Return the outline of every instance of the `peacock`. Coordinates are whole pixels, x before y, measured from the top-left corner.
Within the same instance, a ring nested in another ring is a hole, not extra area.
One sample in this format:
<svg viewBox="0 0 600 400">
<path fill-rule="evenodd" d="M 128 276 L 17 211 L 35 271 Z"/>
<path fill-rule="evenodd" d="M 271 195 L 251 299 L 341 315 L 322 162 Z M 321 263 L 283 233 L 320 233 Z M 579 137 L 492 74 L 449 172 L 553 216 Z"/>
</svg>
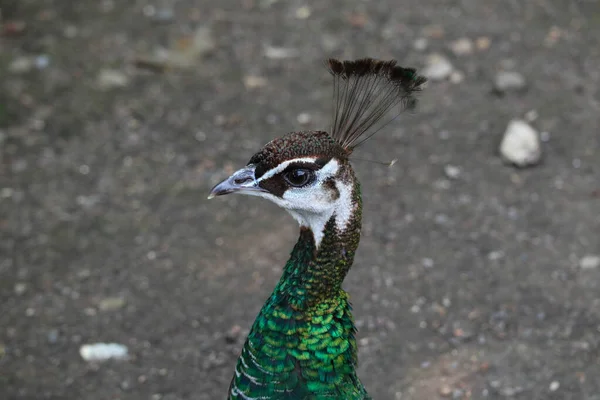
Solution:
<svg viewBox="0 0 600 400">
<path fill-rule="evenodd" d="M 341 286 L 352 264 L 361 236 L 362 204 L 360 184 L 350 164 L 350 156 L 355 148 L 367 140 L 383 127 L 374 128 L 393 107 L 400 106 L 396 115 L 416 105 L 416 93 L 422 90 L 426 79 L 416 73 L 416 69 L 400 67 L 395 60 L 388 61 L 365 58 L 351 61 L 328 59 L 325 64 L 333 78 L 333 118 L 330 132 L 320 131 L 299 131 L 288 133 L 269 142 L 250 158 L 248 163 L 212 189 L 208 198 L 234 193 L 258 196 L 269 200 L 288 211 L 300 226 L 299 237 L 282 272 L 282 276 L 256 318 L 241 350 L 228 391 L 228 399 L 266 400 L 285 399 L 312 400 L 329 399 L 354 400 L 371 398 L 357 375 L 357 353 L 356 332 L 348 293 Z"/>
</svg>

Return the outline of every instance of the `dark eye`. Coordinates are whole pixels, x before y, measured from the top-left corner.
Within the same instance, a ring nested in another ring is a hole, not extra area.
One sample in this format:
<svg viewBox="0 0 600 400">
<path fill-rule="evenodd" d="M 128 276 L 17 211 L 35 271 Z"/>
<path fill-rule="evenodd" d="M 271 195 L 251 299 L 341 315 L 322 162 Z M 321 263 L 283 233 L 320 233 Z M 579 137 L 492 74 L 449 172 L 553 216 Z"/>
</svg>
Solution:
<svg viewBox="0 0 600 400">
<path fill-rule="evenodd" d="M 284 175 L 285 180 L 291 185 L 295 187 L 301 187 L 306 185 L 310 183 L 314 180 L 314 172 L 311 170 L 298 168 L 285 172 Z"/>
</svg>

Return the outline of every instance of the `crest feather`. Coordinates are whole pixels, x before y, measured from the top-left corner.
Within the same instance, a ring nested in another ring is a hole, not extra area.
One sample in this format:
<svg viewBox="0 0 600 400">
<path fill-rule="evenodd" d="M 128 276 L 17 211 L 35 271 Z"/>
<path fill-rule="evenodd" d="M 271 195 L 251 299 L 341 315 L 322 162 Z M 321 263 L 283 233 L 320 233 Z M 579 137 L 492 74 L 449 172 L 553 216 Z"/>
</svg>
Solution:
<svg viewBox="0 0 600 400">
<path fill-rule="evenodd" d="M 383 61 L 370 58 L 366 58 L 353 61 L 342 61 L 335 59 L 328 59 L 326 64 L 329 71 L 334 76 L 334 90 L 333 94 L 334 112 L 331 135 L 341 146 L 349 152 L 378 132 L 381 127 L 373 132 L 369 132 L 371 128 L 385 116 L 390 109 L 399 104 L 401 109 L 392 120 L 404 110 L 414 108 L 417 101 L 414 94 L 422 89 L 422 85 L 428 80 L 417 74 L 415 69 L 398 66 L 395 60 Z"/>
</svg>

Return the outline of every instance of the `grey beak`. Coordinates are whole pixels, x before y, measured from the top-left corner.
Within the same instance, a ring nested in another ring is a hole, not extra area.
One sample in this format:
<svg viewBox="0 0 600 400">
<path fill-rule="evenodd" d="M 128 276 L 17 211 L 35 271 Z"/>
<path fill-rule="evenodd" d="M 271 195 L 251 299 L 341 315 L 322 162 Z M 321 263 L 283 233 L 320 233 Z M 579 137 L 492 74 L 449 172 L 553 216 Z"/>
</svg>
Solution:
<svg viewBox="0 0 600 400">
<path fill-rule="evenodd" d="M 255 165 L 249 165 L 237 171 L 228 178 L 215 186 L 210 192 L 208 199 L 211 199 L 218 196 L 239 192 L 239 193 L 260 192 L 265 192 L 265 190 L 259 187 L 255 177 Z"/>
</svg>

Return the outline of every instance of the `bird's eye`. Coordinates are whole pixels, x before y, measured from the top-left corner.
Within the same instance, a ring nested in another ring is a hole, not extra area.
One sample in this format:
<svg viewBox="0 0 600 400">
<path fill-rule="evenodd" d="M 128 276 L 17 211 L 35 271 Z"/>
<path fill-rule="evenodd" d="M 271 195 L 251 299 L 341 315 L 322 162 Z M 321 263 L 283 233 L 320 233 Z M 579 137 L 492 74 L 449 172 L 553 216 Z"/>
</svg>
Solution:
<svg viewBox="0 0 600 400">
<path fill-rule="evenodd" d="M 297 168 L 299 169 L 294 169 L 286 172 L 284 175 L 285 180 L 291 185 L 295 187 L 302 187 L 310 183 L 314 180 L 314 174 L 313 170 Z"/>
</svg>

